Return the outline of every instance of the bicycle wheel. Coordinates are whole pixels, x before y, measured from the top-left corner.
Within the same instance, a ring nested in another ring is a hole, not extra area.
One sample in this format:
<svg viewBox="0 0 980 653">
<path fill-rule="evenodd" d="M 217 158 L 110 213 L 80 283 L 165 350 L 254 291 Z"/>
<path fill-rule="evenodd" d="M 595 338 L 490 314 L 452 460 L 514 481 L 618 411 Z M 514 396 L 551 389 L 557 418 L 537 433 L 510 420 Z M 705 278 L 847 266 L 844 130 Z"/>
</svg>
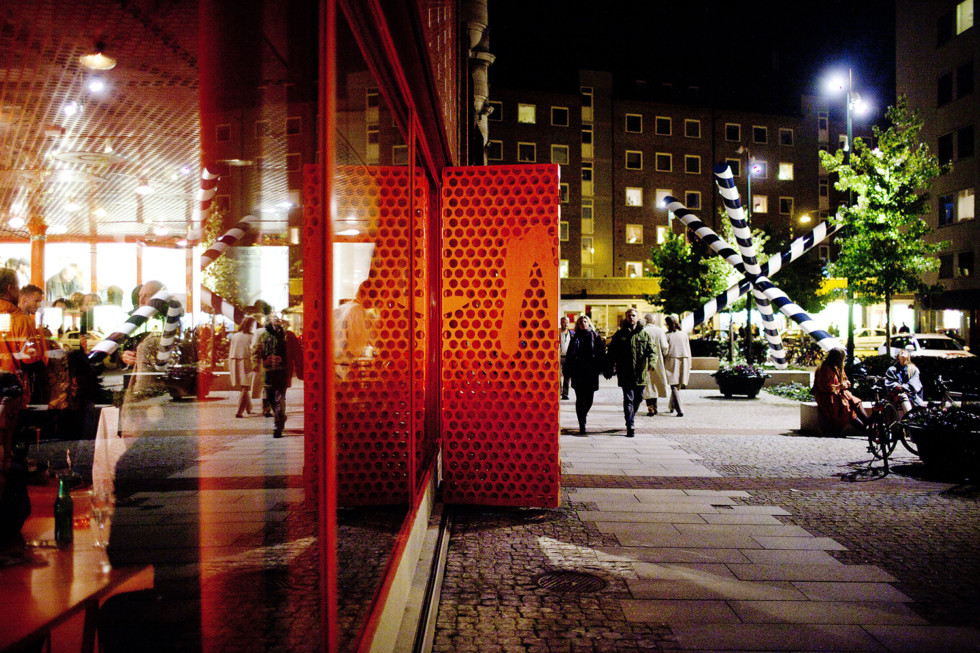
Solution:
<svg viewBox="0 0 980 653">
<path fill-rule="evenodd" d="M 901 426 L 898 412 L 895 406 L 891 404 L 887 404 L 883 408 L 880 414 L 884 426 L 886 431 L 886 435 L 883 440 L 884 444 L 884 451 L 886 456 L 891 455 L 901 438 L 901 434 L 904 430 Z"/>
<path fill-rule="evenodd" d="M 918 447 L 911 438 L 905 425 L 905 421 L 921 412 L 925 412 L 926 407 L 915 407 L 904 416 L 897 426 L 897 435 L 904 447 L 911 453 L 917 456 L 919 455 Z"/>
</svg>

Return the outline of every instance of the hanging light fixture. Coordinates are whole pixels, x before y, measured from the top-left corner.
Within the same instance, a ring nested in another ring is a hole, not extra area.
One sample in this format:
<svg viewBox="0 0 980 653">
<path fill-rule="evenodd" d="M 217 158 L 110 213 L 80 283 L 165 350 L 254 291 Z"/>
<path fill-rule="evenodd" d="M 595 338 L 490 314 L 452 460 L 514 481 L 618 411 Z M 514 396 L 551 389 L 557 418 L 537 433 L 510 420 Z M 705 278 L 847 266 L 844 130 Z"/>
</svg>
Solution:
<svg viewBox="0 0 980 653">
<path fill-rule="evenodd" d="M 155 189 L 148 183 L 147 179 L 143 178 L 140 183 L 135 190 L 136 193 L 143 196 L 149 195 L 155 192 Z"/>
<path fill-rule="evenodd" d="M 109 70 L 116 66 L 116 60 L 104 54 L 105 43 L 98 40 L 95 44 L 95 51 L 80 57 L 80 63 L 87 68 L 100 71 Z"/>
</svg>

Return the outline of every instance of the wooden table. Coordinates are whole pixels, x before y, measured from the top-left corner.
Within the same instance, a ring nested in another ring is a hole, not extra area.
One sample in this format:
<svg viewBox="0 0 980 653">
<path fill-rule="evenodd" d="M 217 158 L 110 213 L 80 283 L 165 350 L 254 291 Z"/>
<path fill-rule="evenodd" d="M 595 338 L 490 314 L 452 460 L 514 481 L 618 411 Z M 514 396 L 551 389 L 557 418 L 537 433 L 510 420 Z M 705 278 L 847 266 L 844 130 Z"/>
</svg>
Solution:
<svg viewBox="0 0 980 653">
<path fill-rule="evenodd" d="M 54 494 L 46 488 L 36 493 L 31 487 L 32 503 L 39 516 L 33 517 L 24 525 L 23 534 L 28 541 L 40 541 L 43 545 L 28 548 L 35 562 L 0 568 L 0 651 L 47 632 L 77 615 L 84 614 L 81 651 L 91 653 L 94 649 L 97 615 L 100 602 L 120 589 L 123 584 L 131 585 L 127 589 L 152 587 L 152 567 L 135 566 L 113 569 L 109 563 L 105 550 L 94 546 L 94 535 L 87 525 L 78 524 L 74 532 L 74 544 L 70 550 L 58 550 L 52 544 L 54 524 L 50 506 L 40 503 L 48 498 L 53 505 Z M 76 517 L 89 515 L 89 505 L 84 492 L 73 493 Z"/>
</svg>

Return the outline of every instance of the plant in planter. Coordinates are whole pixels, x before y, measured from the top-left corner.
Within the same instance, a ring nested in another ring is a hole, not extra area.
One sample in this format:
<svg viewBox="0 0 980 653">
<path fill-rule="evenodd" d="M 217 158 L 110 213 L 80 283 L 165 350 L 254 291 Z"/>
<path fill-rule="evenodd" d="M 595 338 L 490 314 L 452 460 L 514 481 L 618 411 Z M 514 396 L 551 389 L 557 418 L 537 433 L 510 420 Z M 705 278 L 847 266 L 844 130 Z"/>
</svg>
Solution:
<svg viewBox="0 0 980 653">
<path fill-rule="evenodd" d="M 167 389 L 173 399 L 178 400 L 188 397 L 206 398 L 210 391 L 214 376 L 214 370 L 217 365 L 223 364 L 227 354 L 227 334 L 222 327 L 213 338 L 210 327 L 200 327 L 196 330 L 186 332 L 176 346 L 176 362 L 168 369 L 165 381 Z"/>
<path fill-rule="evenodd" d="M 911 438 L 917 447 L 919 457 L 928 465 L 956 472 L 975 475 L 980 469 L 980 405 L 973 405 L 923 408 L 912 412 L 903 421 Z"/>
<path fill-rule="evenodd" d="M 712 375 L 715 379 L 724 397 L 730 397 L 734 395 L 746 395 L 750 398 L 755 398 L 763 386 L 766 379 L 770 376 L 755 366 L 742 364 L 721 368 Z"/>
</svg>

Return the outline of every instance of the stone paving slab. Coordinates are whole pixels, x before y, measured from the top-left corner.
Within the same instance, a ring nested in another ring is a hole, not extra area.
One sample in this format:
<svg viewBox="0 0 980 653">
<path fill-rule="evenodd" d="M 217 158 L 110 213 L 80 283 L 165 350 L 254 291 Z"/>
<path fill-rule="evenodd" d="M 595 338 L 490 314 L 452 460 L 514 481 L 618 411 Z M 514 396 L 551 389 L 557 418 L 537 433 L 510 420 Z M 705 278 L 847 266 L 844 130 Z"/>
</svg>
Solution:
<svg viewBox="0 0 980 653">
<path fill-rule="evenodd" d="M 611 559 L 628 562 L 671 563 L 693 563 L 697 564 L 726 563 L 746 563 L 750 560 L 743 552 L 736 549 L 712 549 L 675 547 L 669 548 L 643 547 L 604 546 L 595 548 L 601 557 L 605 556 Z"/>
<path fill-rule="evenodd" d="M 829 570 L 826 565 L 815 565 L 811 563 L 804 564 L 766 564 L 730 565 L 730 569 L 735 576 L 743 580 L 834 581 L 840 582 L 889 583 L 898 582 L 895 578 L 878 567 L 869 565 L 835 565 Z"/>
<path fill-rule="evenodd" d="M 825 565 L 842 566 L 841 562 L 824 551 L 816 550 L 778 550 L 756 549 L 746 549 L 741 552 L 745 558 L 756 564 L 783 565 Z"/>
<path fill-rule="evenodd" d="M 709 624 L 732 623 L 741 623 L 740 619 L 731 609 L 725 601 L 700 600 L 696 601 L 684 600 L 638 600 L 626 600 L 622 602 L 624 613 L 628 621 L 679 624 L 690 623 Z"/>
<path fill-rule="evenodd" d="M 944 626 L 874 625 L 867 625 L 863 628 L 891 651 L 898 653 L 974 653 L 980 650 L 980 632 L 973 628 Z"/>
<path fill-rule="evenodd" d="M 719 624 L 697 625 L 681 623 L 671 628 L 677 640 L 679 650 L 710 651 L 797 651 L 876 652 L 888 650 L 860 626 L 846 625 L 825 626 L 798 624 L 791 625 L 769 624 Z"/>
<path fill-rule="evenodd" d="M 899 602 L 911 602 L 911 599 L 888 583 L 860 582 L 828 582 L 822 580 L 818 581 L 794 581 L 793 585 L 798 589 L 811 601 L 836 601 L 851 602 L 874 601 Z"/>
<path fill-rule="evenodd" d="M 708 582 L 714 582 L 718 579 L 737 580 L 735 576 L 725 564 L 719 563 L 659 563 L 637 562 L 631 565 L 639 579 L 662 580 L 687 580 L 696 582 L 703 578 Z"/>
<path fill-rule="evenodd" d="M 843 624 L 902 624 L 925 625 L 925 621 L 902 602 L 875 601 L 871 602 L 824 602 L 784 600 L 730 600 L 729 605 L 744 623 L 760 623 L 783 624 L 789 623 L 838 625 Z"/>
<path fill-rule="evenodd" d="M 751 536 L 758 543 L 760 547 L 768 549 L 811 550 L 846 550 L 846 548 L 832 539 L 825 537 L 785 537 Z"/>
<path fill-rule="evenodd" d="M 729 578 L 705 575 L 696 579 L 648 580 L 626 580 L 633 598 L 668 599 L 745 601 L 747 605 L 767 602 L 779 607 L 784 603 L 806 602 L 806 597 L 790 583 L 781 581 L 761 582 L 733 580 Z M 743 621 L 753 621 L 743 617 Z"/>
</svg>

